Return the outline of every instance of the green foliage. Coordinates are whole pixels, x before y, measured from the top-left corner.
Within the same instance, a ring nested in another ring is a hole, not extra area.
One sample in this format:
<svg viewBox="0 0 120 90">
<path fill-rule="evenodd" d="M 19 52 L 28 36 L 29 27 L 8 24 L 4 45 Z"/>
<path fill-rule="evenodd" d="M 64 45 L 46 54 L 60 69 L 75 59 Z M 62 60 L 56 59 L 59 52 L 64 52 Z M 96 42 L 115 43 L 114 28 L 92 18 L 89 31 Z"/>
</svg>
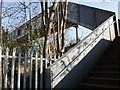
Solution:
<svg viewBox="0 0 120 90">
<path fill-rule="evenodd" d="M 39 34 L 37 26 L 35 26 L 35 28 L 33 32 L 32 31 L 31 36 L 32 40 L 37 40 L 35 39 L 39 38 L 40 35 Z"/>
<path fill-rule="evenodd" d="M 37 51 L 39 51 L 43 50 L 43 44 L 40 39 L 40 34 L 37 26 L 36 25 L 34 31 L 31 32 L 32 45 L 33 48 Z"/>
<path fill-rule="evenodd" d="M 16 40 L 14 39 L 15 40 L 9 39 L 9 34 L 8 29 L 4 29 L 4 27 L 2 27 L 2 39 L 3 45 L 2 43 L 3 47 L 7 47 L 11 48 L 15 47 L 19 47 L 19 46 Z"/>
</svg>

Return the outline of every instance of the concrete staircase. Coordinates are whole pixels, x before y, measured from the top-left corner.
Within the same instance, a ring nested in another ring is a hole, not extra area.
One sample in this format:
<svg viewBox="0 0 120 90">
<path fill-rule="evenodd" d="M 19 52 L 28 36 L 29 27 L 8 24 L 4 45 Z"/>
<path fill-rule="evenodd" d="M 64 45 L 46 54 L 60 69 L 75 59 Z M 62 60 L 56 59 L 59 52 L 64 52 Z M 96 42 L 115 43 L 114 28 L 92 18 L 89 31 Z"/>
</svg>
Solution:
<svg viewBox="0 0 120 90">
<path fill-rule="evenodd" d="M 89 88 L 93 89 L 91 88 L 111 89 L 115 90 L 118 89 L 120 90 L 120 37 L 117 37 L 112 43 L 110 47 L 107 49 L 101 57 L 89 71 L 83 78 L 82 80 L 78 80 L 78 81 L 74 88 L 85 89 Z"/>
</svg>

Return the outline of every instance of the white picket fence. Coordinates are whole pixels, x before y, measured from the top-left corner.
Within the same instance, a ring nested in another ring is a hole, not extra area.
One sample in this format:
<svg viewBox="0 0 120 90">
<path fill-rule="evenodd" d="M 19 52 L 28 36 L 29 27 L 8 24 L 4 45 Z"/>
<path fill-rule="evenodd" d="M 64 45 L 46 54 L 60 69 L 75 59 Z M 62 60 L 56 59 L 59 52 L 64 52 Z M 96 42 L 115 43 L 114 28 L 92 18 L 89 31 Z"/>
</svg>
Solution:
<svg viewBox="0 0 120 90">
<path fill-rule="evenodd" d="M 23 51 L 24 50 L 18 49 L 20 50 L 15 50 L 17 49 L 13 48 L 12 51 L 8 49 L 10 48 L 3 49 L 1 46 L 0 49 L 0 59 L 2 63 L 2 73 L 3 77 L 2 82 L 3 88 L 43 88 L 43 73 L 44 75 L 43 71 L 44 71 L 43 69 L 45 66 L 46 68 L 49 62 L 51 64 L 52 62 L 57 60 L 56 57 L 56 56 L 49 58 L 43 58 L 42 52 L 38 52 L 32 49 L 27 50 L 27 49 Z"/>
</svg>

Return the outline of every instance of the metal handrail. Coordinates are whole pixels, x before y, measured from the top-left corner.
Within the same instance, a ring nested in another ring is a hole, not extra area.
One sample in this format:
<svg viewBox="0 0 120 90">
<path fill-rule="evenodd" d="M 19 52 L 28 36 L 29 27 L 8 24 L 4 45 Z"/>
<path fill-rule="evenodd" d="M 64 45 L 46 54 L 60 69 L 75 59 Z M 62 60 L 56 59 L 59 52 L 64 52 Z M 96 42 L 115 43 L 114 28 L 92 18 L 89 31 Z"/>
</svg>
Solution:
<svg viewBox="0 0 120 90">
<path fill-rule="evenodd" d="M 59 61 L 54 62 L 53 65 L 58 62 L 63 58 L 66 57 L 67 54 L 71 52 L 74 48 L 82 43 L 95 32 L 102 26 L 111 18 L 115 16 L 116 15 L 114 15 L 110 17 L 100 25 L 92 32 L 84 38 L 84 39 L 77 43 L 77 44 L 64 54 L 63 53 L 63 57 L 62 55 L 58 60 Z M 113 24 L 115 22 L 114 20 Z M 109 24 L 108 28 L 110 26 Z M 107 29 L 106 27 L 105 31 Z M 103 32 L 104 32 L 104 31 L 103 30 Z"/>
<path fill-rule="evenodd" d="M 68 50 L 68 52 L 63 55 L 65 56 L 63 56 L 57 61 L 50 66 L 50 67 L 54 66 L 57 62 L 61 61 L 62 59 L 63 58 L 77 46 L 81 44 L 89 37 L 95 32 L 98 30 L 99 30 L 99 28 L 105 24 L 110 18 L 114 17 L 114 15 L 110 17 L 98 27 L 91 33 L 80 42 L 73 47 L 72 50 L 71 48 L 69 52 Z M 98 37 L 99 39 L 99 36 L 103 34 L 109 27 L 115 23 L 115 21 L 114 21 L 109 25 L 108 26 L 108 27 L 103 30 L 102 31 L 95 39 L 82 50 L 73 60 L 72 58 L 72 61 L 67 65 L 65 66 L 68 67 L 70 64 L 71 66 L 71 63 L 75 61 L 75 59 L 89 47 Z M 55 77 L 51 79 L 53 80 L 61 74 L 61 72 L 65 71 L 66 69 L 66 68 L 62 68 L 64 69 L 60 70 L 61 71 L 57 73 L 57 75 L 53 76 Z"/>
</svg>

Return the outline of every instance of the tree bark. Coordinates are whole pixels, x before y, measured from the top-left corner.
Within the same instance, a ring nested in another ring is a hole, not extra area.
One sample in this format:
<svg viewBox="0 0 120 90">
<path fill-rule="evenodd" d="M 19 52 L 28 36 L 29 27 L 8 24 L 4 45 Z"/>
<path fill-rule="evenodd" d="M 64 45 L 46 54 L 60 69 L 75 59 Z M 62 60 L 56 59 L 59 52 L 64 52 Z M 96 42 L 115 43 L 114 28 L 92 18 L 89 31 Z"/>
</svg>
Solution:
<svg viewBox="0 0 120 90">
<path fill-rule="evenodd" d="M 63 24 L 62 13 L 61 15 L 62 11 L 62 2 L 60 2 L 57 10 L 58 14 L 58 23 L 57 36 L 57 53 L 60 53 L 61 47 L 62 33 L 62 22 Z"/>
<path fill-rule="evenodd" d="M 67 0 L 65 2 L 61 1 L 60 5 L 59 3 L 58 12 L 58 28 L 57 37 L 57 41 L 58 53 L 62 53 L 61 54 L 65 51 L 65 30 L 66 26 L 67 14 L 67 8 L 68 4 Z"/>
<path fill-rule="evenodd" d="M 62 12 L 64 13 L 62 13 L 63 15 L 63 21 L 62 34 L 62 47 L 61 52 L 62 54 L 65 50 L 65 30 L 66 26 L 67 14 L 67 8 L 68 2 L 66 1 L 67 2 L 63 2 L 63 6 L 64 8 Z"/>
<path fill-rule="evenodd" d="M 45 36 L 45 40 L 44 44 L 45 44 L 47 38 L 47 34 L 48 22 L 48 17 L 49 19 L 48 14 L 48 2 L 46 0 L 45 5 L 45 12 L 43 9 L 44 14 L 43 18 L 44 16 L 44 27 L 45 25 L 44 30 Z M 45 58 L 46 48 L 44 45 L 43 52 L 43 55 Z"/>
<path fill-rule="evenodd" d="M 42 25 L 44 32 L 44 34 L 46 34 L 45 27 L 45 16 L 44 7 L 44 3 L 42 1 L 41 3 L 42 15 Z"/>
<path fill-rule="evenodd" d="M 46 34 L 44 46 L 45 50 L 44 55 L 45 53 L 45 58 L 47 54 L 48 56 L 49 43 L 50 43 L 49 40 L 51 32 L 52 24 L 54 23 L 52 23 L 55 12 L 56 8 L 57 8 L 58 2 L 55 0 L 54 1 L 52 8 L 50 12 L 50 15 L 48 19 L 47 30 L 46 28 L 47 32 L 46 30 L 47 33 Z"/>
</svg>

